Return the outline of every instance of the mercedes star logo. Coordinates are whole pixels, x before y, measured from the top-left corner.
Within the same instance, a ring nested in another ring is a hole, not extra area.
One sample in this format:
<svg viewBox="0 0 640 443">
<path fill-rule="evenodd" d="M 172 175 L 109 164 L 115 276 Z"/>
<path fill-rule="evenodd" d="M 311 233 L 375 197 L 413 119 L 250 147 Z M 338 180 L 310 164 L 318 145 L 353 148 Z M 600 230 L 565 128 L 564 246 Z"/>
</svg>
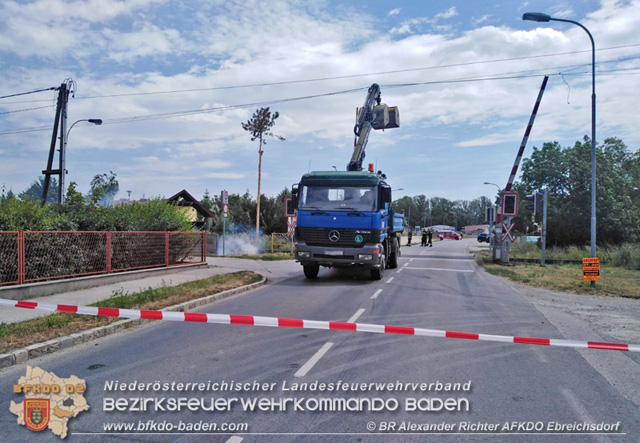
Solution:
<svg viewBox="0 0 640 443">
<path fill-rule="evenodd" d="M 329 240 L 333 242 L 337 242 L 340 238 L 340 234 L 339 231 L 335 230 L 332 230 L 329 234 Z"/>
</svg>

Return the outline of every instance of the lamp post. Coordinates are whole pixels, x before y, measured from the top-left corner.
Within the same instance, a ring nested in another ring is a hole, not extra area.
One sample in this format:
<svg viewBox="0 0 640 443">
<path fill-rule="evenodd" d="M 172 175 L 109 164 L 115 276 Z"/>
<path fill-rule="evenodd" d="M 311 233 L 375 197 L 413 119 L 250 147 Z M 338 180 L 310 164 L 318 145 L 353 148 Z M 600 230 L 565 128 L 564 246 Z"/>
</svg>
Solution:
<svg viewBox="0 0 640 443">
<path fill-rule="evenodd" d="M 578 22 L 570 20 L 554 18 L 546 14 L 540 13 L 530 13 L 523 14 L 522 20 L 542 22 L 556 21 L 570 23 L 578 26 L 586 32 L 591 42 L 592 48 L 592 107 L 591 124 L 592 128 L 591 145 L 591 230 L 590 235 L 591 257 L 596 257 L 596 103 L 595 80 L 595 46 L 593 37 L 587 28 Z M 591 281 L 591 285 L 595 286 L 595 281 Z"/>
<path fill-rule="evenodd" d="M 489 182 L 485 182 L 482 184 L 488 185 L 492 185 L 497 187 L 498 191 L 499 194 L 501 192 L 501 190 L 500 186 L 494 183 Z"/>
<path fill-rule="evenodd" d="M 69 128 L 64 137 L 64 141 L 61 145 L 60 154 L 60 169 L 59 192 L 59 196 L 58 200 L 60 204 L 64 203 L 65 196 L 64 192 L 65 176 L 67 172 L 66 167 L 66 147 L 70 132 L 73 127 L 78 123 L 83 122 L 87 122 L 96 125 L 100 125 L 103 123 L 102 119 L 81 119 L 74 122 Z"/>
</svg>

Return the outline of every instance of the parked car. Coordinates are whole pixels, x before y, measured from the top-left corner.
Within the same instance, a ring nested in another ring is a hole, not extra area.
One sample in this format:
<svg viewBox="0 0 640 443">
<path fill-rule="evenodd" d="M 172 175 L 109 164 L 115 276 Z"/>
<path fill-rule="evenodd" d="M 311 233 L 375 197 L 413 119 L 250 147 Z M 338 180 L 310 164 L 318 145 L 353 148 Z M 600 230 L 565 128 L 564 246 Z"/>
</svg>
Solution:
<svg viewBox="0 0 640 443">
<path fill-rule="evenodd" d="M 489 243 L 490 241 L 490 234 L 488 233 L 483 232 L 479 234 L 478 233 L 477 240 L 479 242 L 485 242 Z"/>
<path fill-rule="evenodd" d="M 451 239 L 459 240 L 463 237 L 462 236 L 454 231 L 437 231 L 438 237 L 441 240 L 446 239 L 444 238 Z"/>
</svg>

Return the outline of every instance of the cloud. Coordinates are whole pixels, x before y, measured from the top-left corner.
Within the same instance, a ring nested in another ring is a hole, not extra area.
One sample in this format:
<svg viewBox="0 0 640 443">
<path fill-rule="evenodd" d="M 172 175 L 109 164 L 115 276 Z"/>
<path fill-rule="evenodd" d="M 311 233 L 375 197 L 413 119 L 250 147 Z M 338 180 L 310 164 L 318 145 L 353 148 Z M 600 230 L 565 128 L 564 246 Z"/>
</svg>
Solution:
<svg viewBox="0 0 640 443">
<path fill-rule="evenodd" d="M 414 34 L 420 32 L 427 27 L 432 27 L 437 30 L 442 31 L 448 31 L 451 27 L 448 25 L 440 25 L 439 21 L 449 19 L 458 15 L 457 10 L 454 6 L 445 11 L 437 14 L 432 18 L 427 16 L 421 17 L 417 17 L 404 21 L 398 26 L 392 28 L 389 32 L 392 34 L 403 35 Z"/>
<path fill-rule="evenodd" d="M 170 54 L 174 55 L 182 53 L 188 45 L 181 37 L 179 31 L 172 29 L 163 29 L 151 23 L 142 22 L 134 25 L 135 31 L 125 33 L 111 29 L 105 29 L 102 34 L 106 41 L 105 48 L 109 58 L 118 63 L 126 63 L 134 61 L 139 58 L 151 56 L 159 57 L 166 54 Z"/>
<path fill-rule="evenodd" d="M 389 11 L 387 15 L 390 16 L 398 15 L 400 13 L 401 9 L 402 8 L 396 8 L 390 11 Z"/>
<path fill-rule="evenodd" d="M 245 175 L 240 173 L 228 172 L 218 172 L 214 173 L 210 173 L 206 174 L 207 179 L 208 178 L 227 179 L 241 179 L 245 178 Z"/>
<path fill-rule="evenodd" d="M 456 7 L 451 7 L 444 12 L 436 14 L 434 18 L 434 20 L 444 19 L 448 19 L 454 17 L 458 15 Z"/>
</svg>

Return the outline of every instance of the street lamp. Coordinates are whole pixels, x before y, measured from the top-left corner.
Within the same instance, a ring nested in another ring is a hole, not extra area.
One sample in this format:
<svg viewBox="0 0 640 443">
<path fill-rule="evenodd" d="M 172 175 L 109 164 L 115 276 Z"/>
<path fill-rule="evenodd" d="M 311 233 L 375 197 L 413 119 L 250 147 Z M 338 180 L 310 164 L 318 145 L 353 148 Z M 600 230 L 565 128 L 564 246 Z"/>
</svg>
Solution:
<svg viewBox="0 0 640 443">
<path fill-rule="evenodd" d="M 59 190 L 58 188 L 59 196 L 58 200 L 60 203 L 64 203 L 65 196 L 64 192 L 65 176 L 67 172 L 66 167 L 66 147 L 70 132 L 73 127 L 78 123 L 83 122 L 87 122 L 96 125 L 100 125 L 103 123 L 102 119 L 81 119 L 74 122 L 69 128 L 65 135 L 64 141 L 61 146 L 60 153 L 60 171 Z"/>
<path fill-rule="evenodd" d="M 497 187 L 498 191 L 498 195 L 501 196 L 502 190 L 502 188 L 498 185 L 494 183 L 489 182 L 485 182 L 482 184 L 488 185 L 492 185 Z"/>
<path fill-rule="evenodd" d="M 482 184 L 488 185 L 492 185 L 497 187 L 498 189 L 498 193 L 502 192 L 501 191 L 501 190 L 500 186 L 494 183 L 489 182 L 485 182 Z"/>
<path fill-rule="evenodd" d="M 570 20 L 554 18 L 546 14 L 540 13 L 533 13 L 529 12 L 524 14 L 522 19 L 528 21 L 543 22 L 556 21 L 570 23 L 578 26 L 586 32 L 591 42 L 592 48 L 592 110 L 591 123 L 592 127 L 591 146 L 591 230 L 590 235 L 591 253 L 591 257 L 596 257 L 596 103 L 595 80 L 595 46 L 593 37 L 587 28 L 578 22 Z M 592 286 L 595 285 L 595 281 L 591 281 Z"/>
</svg>

